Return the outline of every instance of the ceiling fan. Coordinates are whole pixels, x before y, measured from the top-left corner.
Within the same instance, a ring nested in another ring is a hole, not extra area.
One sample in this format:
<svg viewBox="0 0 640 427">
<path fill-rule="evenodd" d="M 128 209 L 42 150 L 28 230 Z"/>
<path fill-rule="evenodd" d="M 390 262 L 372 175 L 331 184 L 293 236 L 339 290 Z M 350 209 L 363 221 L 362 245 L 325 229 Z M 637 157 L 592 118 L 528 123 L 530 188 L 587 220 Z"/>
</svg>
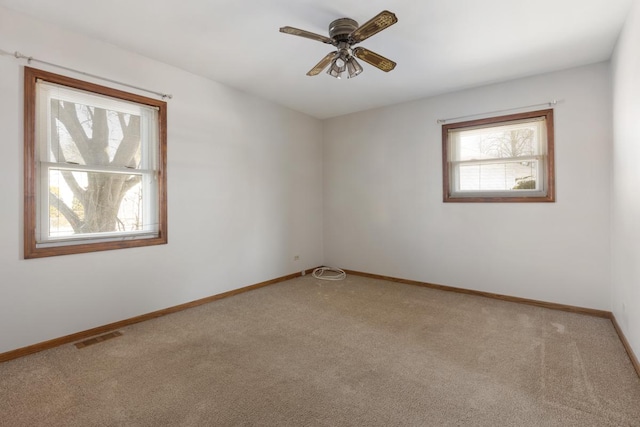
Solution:
<svg viewBox="0 0 640 427">
<path fill-rule="evenodd" d="M 388 72 L 395 68 L 396 63 L 374 52 L 362 47 L 352 47 L 356 44 L 361 42 L 396 23 L 398 20 L 394 13 L 384 10 L 361 26 L 355 20 L 348 18 L 340 18 L 333 21 L 329 26 L 329 37 L 287 26 L 280 28 L 280 32 L 307 38 L 335 46 L 337 50 L 328 54 L 306 74 L 310 76 L 316 76 L 330 64 L 327 74 L 340 79 L 343 72 L 347 71 L 348 79 L 360 74 L 363 70 L 362 66 L 356 61 L 356 57 L 383 71 Z"/>
</svg>

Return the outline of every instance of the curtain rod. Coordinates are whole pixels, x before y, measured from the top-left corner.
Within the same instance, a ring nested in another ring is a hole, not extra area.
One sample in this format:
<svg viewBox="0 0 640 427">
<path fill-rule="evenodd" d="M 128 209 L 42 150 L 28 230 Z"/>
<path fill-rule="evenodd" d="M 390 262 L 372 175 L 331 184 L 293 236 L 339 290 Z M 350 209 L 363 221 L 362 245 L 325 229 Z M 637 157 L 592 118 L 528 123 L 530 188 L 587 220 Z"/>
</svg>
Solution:
<svg viewBox="0 0 640 427">
<path fill-rule="evenodd" d="M 559 101 L 554 99 L 554 100 L 548 102 L 512 108 L 481 113 L 474 114 L 456 117 L 443 119 L 438 119 L 437 122 L 439 124 L 443 124 L 447 122 L 452 121 L 463 119 L 476 117 L 485 115 L 489 115 L 508 112 L 524 109 L 539 107 L 545 106 L 550 107 L 557 105 Z"/>
<path fill-rule="evenodd" d="M 69 71 L 105 81 L 127 87 L 154 94 L 164 99 L 173 99 L 172 95 L 147 89 L 100 76 L 75 69 L 41 60 L 28 56 L 24 55 L 17 51 L 11 53 L 0 49 L 0 54 L 14 57 L 17 59 L 26 59 L 28 64 L 35 62 Z"/>
</svg>

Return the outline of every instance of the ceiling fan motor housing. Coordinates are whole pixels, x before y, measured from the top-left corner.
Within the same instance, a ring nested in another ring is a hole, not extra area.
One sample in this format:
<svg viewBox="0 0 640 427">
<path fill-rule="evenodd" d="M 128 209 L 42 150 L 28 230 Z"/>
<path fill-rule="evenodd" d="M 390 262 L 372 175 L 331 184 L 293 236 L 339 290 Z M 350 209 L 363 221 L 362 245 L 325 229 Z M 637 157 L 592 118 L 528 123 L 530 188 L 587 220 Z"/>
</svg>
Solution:
<svg viewBox="0 0 640 427">
<path fill-rule="evenodd" d="M 355 20 L 348 18 L 340 18 L 331 22 L 329 26 L 329 33 L 330 37 L 339 42 L 342 41 L 348 41 L 350 34 L 358 28 L 358 24 Z"/>
</svg>

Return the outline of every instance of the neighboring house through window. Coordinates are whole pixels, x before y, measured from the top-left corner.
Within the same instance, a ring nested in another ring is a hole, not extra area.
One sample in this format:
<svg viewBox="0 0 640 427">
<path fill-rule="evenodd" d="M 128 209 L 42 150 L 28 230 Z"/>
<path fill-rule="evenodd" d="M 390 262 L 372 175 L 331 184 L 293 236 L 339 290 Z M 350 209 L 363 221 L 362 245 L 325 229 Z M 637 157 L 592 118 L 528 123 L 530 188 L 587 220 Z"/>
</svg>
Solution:
<svg viewBox="0 0 640 427">
<path fill-rule="evenodd" d="M 24 257 L 31 258 L 160 244 L 167 243 L 166 146 L 166 102 L 152 99 L 31 68 L 25 67 L 25 160 Z"/>
<path fill-rule="evenodd" d="M 555 202 L 554 165 L 553 109 L 537 111 L 442 125 L 443 149 L 443 181 L 445 202 Z"/>
</svg>

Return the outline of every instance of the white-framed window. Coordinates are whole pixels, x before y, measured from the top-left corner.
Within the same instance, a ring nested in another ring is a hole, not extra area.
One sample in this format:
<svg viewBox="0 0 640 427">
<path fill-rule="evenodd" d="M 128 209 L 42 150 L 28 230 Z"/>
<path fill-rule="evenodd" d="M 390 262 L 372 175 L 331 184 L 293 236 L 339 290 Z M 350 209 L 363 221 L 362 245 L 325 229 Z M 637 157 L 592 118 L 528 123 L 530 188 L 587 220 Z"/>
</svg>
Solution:
<svg viewBox="0 0 640 427">
<path fill-rule="evenodd" d="M 555 201 L 554 166 L 553 109 L 544 110 L 442 125 L 443 143 L 443 182 L 445 202 L 551 202 Z"/>
<path fill-rule="evenodd" d="M 38 257 L 167 243 L 166 203 L 166 102 L 148 98 L 26 67 L 25 78 L 25 258 Z"/>
</svg>

